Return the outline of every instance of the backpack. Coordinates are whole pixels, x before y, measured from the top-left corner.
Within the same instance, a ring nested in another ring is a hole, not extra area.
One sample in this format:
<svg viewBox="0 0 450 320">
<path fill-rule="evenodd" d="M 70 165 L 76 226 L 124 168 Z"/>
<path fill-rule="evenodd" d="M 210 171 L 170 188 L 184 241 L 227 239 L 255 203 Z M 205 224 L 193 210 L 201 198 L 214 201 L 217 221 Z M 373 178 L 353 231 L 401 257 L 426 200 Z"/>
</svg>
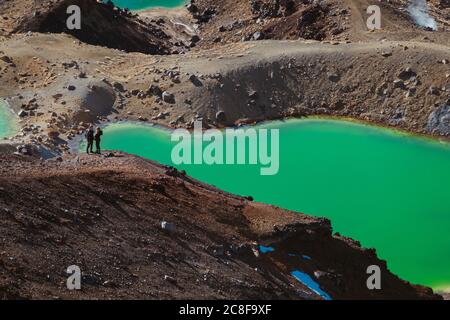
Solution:
<svg viewBox="0 0 450 320">
<path fill-rule="evenodd" d="M 94 138 L 94 131 L 91 129 L 90 129 L 86 132 L 85 137 L 89 140 L 93 140 Z"/>
</svg>

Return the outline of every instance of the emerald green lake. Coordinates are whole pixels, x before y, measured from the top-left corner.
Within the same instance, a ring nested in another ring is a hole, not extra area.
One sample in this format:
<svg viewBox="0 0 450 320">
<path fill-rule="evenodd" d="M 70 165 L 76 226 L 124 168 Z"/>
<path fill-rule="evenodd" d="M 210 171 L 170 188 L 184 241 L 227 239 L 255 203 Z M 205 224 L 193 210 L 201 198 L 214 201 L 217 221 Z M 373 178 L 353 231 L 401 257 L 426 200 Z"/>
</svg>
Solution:
<svg viewBox="0 0 450 320">
<path fill-rule="evenodd" d="M 428 285 L 436 289 L 450 289 L 450 144 L 408 135 L 385 129 L 352 122 L 322 119 L 279 121 L 258 125 L 257 129 L 280 129 L 280 164 L 278 174 L 271 176 L 260 176 L 260 165 L 181 165 L 176 167 L 186 170 L 189 175 L 227 191 L 237 194 L 253 196 L 256 201 L 272 204 L 285 208 L 331 219 L 335 231 L 361 241 L 364 247 L 375 247 L 380 257 L 387 260 L 390 270 L 405 279 L 415 283 Z M 171 131 L 145 125 L 121 123 L 108 126 L 105 130 L 102 148 L 120 150 L 145 157 L 172 166 L 171 151 L 175 143 L 170 140 Z"/>
<path fill-rule="evenodd" d="M 0 139 L 13 135 L 16 131 L 17 129 L 15 116 L 8 107 L 5 102 L 0 99 Z"/>
<path fill-rule="evenodd" d="M 139 10 L 151 8 L 153 7 L 172 8 L 178 7 L 184 5 L 188 0 L 111 0 L 115 5 L 121 8 L 127 8 L 131 10 Z"/>
</svg>

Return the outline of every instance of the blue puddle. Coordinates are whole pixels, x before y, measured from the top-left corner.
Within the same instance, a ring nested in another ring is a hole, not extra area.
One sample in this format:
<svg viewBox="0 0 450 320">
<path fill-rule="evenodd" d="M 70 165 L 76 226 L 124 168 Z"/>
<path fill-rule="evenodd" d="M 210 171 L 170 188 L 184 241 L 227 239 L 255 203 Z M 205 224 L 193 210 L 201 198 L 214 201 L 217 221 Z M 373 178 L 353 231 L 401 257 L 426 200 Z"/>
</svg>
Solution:
<svg viewBox="0 0 450 320">
<path fill-rule="evenodd" d="M 300 255 L 303 259 L 307 260 L 311 260 L 313 259 L 309 256 L 305 255 L 289 254 L 288 254 L 289 256 L 294 257 L 300 257 Z"/>
<path fill-rule="evenodd" d="M 297 270 L 295 270 L 290 274 L 294 277 L 300 282 L 306 286 L 311 290 L 326 300 L 332 300 L 332 299 L 327 293 L 322 290 L 317 282 L 316 282 L 307 274 Z"/>
<path fill-rule="evenodd" d="M 260 245 L 259 248 L 260 252 L 264 254 L 266 253 L 273 252 L 276 250 L 272 247 L 268 247 Z"/>
<path fill-rule="evenodd" d="M 309 275 L 298 270 L 294 270 L 291 274 L 297 280 L 310 289 L 310 290 L 319 295 L 326 300 L 332 300 L 332 298 L 325 292 L 321 289 L 319 284 L 310 277 Z M 273 247 L 260 245 L 259 245 L 259 251 L 263 254 L 276 251 Z M 306 260 L 311 260 L 312 258 L 306 255 L 288 254 L 289 256 L 294 257 L 301 257 Z"/>
</svg>

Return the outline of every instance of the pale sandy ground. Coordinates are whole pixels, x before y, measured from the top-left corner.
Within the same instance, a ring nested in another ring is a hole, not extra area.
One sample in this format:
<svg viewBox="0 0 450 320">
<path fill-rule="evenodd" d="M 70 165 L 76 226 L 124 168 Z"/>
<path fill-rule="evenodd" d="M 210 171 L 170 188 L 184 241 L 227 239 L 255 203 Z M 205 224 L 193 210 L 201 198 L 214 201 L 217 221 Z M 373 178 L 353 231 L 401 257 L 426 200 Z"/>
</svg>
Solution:
<svg viewBox="0 0 450 320">
<path fill-rule="evenodd" d="M 450 60 L 448 47 L 433 43 L 414 42 L 326 43 L 307 41 L 268 41 L 233 44 L 206 51 L 195 51 L 181 56 L 148 56 L 82 44 L 68 36 L 34 34 L 30 36 L 19 35 L 0 43 L 0 51 L 14 60 L 15 68 L 0 61 L 3 85 L 0 89 L 0 96 L 7 98 L 17 113 L 23 105 L 35 99 L 38 106 L 34 116 L 21 119 L 21 126 L 41 125 L 42 132 L 37 135 L 26 134 L 26 139 L 44 138 L 47 131 L 59 131 L 64 139 L 77 133 L 81 120 L 85 123 L 98 118 L 105 120 L 144 120 L 174 127 L 187 126 L 196 118 L 202 118 L 207 125 L 222 125 L 215 120 L 216 113 L 221 110 L 225 112 L 228 124 L 244 121 L 253 121 L 299 115 L 318 114 L 351 117 L 378 124 L 389 125 L 419 133 L 425 133 L 429 114 L 448 100 L 450 65 L 440 63 L 445 59 Z M 416 93 L 406 98 L 407 90 L 396 89 L 394 83 L 401 71 L 410 66 L 421 80 L 415 87 Z M 140 97 L 133 92 L 145 92 L 152 84 L 175 94 L 175 104 L 158 102 L 153 95 Z M 249 105 L 249 93 L 252 89 L 259 94 L 257 105 Z M 179 84 L 163 74 L 169 71 L 179 72 Z M 188 78 L 195 73 L 202 85 L 196 85 Z M 429 94 L 430 85 L 440 88 L 439 94 Z M 113 90 L 114 83 L 120 83 L 127 91 Z M 72 61 L 77 61 L 77 67 L 63 67 Z M 331 75 L 340 76 L 337 82 L 328 80 Z M 393 120 L 400 111 L 402 120 L 394 123 Z M 387 91 L 386 95 L 379 95 L 379 87 Z M 384 57 L 382 52 L 391 52 L 392 56 Z M 83 112 L 90 115 L 86 118 L 79 118 Z M 78 77 L 81 72 L 86 73 L 86 78 Z M 68 90 L 69 86 L 75 86 L 75 91 Z M 165 118 L 157 116 L 162 114 L 168 114 Z M 106 97 L 112 101 L 106 105 Z"/>
</svg>

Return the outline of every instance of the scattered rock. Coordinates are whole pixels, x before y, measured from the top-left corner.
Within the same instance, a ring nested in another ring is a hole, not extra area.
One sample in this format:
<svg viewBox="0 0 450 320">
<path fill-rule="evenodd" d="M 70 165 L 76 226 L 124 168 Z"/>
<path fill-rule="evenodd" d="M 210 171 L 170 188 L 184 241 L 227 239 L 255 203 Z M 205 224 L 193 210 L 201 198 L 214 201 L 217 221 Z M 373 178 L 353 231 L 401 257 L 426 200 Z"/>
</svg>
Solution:
<svg viewBox="0 0 450 320">
<path fill-rule="evenodd" d="M 435 86 L 433 85 L 429 87 L 429 93 L 433 95 L 439 95 L 439 89 Z"/>
<path fill-rule="evenodd" d="M 60 133 L 57 131 L 52 131 L 48 132 L 48 134 L 49 138 L 53 139 L 57 139 L 59 137 Z"/>
<path fill-rule="evenodd" d="M 161 228 L 166 231 L 171 232 L 175 231 L 175 225 L 171 223 L 164 221 L 162 222 L 161 223 Z"/>
<path fill-rule="evenodd" d="M 175 278 L 171 277 L 172 276 L 165 275 L 164 278 L 164 280 L 171 283 L 175 283 L 177 282 Z"/>
<path fill-rule="evenodd" d="M 252 35 L 252 40 L 255 41 L 264 40 L 265 36 L 264 32 L 258 31 L 256 32 Z"/>
<path fill-rule="evenodd" d="M 28 112 L 24 110 L 22 110 L 18 112 L 18 116 L 22 118 L 28 116 Z"/>
<path fill-rule="evenodd" d="M 124 92 L 125 90 L 122 84 L 118 82 L 115 82 L 112 84 L 114 88 L 121 92 Z"/>
<path fill-rule="evenodd" d="M 328 73 L 328 79 L 333 82 L 338 82 L 340 80 L 340 76 L 339 75 L 334 73 L 330 73 L 329 75 Z"/>
<path fill-rule="evenodd" d="M 405 87 L 405 83 L 400 79 L 395 79 L 393 83 L 395 88 L 397 88 L 404 89 Z"/>
<path fill-rule="evenodd" d="M 159 86 L 152 84 L 148 90 L 148 93 L 154 96 L 161 97 L 162 97 L 162 93 L 163 93 L 161 89 L 160 90 Z"/>
<path fill-rule="evenodd" d="M 401 71 L 398 75 L 398 76 L 400 79 L 405 81 L 412 78 L 416 76 L 416 73 L 411 70 L 409 67 Z"/>
<path fill-rule="evenodd" d="M 4 62 L 9 64 L 13 64 L 13 62 L 11 58 L 5 55 L 1 56 L 0 55 L 0 60 L 4 61 Z"/>
<path fill-rule="evenodd" d="M 162 94 L 162 98 L 164 102 L 172 104 L 175 103 L 175 96 L 173 94 L 166 91 L 165 90 Z"/>
<path fill-rule="evenodd" d="M 430 133 L 438 134 L 446 136 L 450 136 L 450 104 L 448 104 L 439 108 L 438 108 L 429 115 L 427 126 L 427 131 Z"/>
<path fill-rule="evenodd" d="M 192 36 L 190 41 L 194 43 L 196 43 L 200 41 L 201 40 L 199 36 L 198 35 L 194 35 Z"/>
<path fill-rule="evenodd" d="M 20 145 L 16 147 L 17 153 L 23 155 L 31 155 L 32 153 L 30 149 L 27 145 Z"/>
<path fill-rule="evenodd" d="M 215 117 L 218 122 L 222 122 L 226 120 L 226 115 L 224 111 L 221 110 L 216 113 Z"/>
<path fill-rule="evenodd" d="M 202 82 L 200 80 L 196 75 L 192 74 L 191 74 L 189 78 L 189 79 L 194 85 L 198 87 L 203 86 Z"/>
<path fill-rule="evenodd" d="M 190 3 L 186 5 L 187 10 L 191 13 L 193 13 L 193 14 L 198 12 L 199 11 L 197 6 L 193 3 Z"/>
<path fill-rule="evenodd" d="M 209 251 L 215 256 L 223 256 L 225 253 L 225 247 L 222 245 L 212 245 L 208 247 L 208 251 Z"/>
<path fill-rule="evenodd" d="M 248 97 L 251 99 L 256 99 L 258 98 L 258 94 L 257 91 L 254 90 L 250 90 L 248 94 Z"/>
</svg>

